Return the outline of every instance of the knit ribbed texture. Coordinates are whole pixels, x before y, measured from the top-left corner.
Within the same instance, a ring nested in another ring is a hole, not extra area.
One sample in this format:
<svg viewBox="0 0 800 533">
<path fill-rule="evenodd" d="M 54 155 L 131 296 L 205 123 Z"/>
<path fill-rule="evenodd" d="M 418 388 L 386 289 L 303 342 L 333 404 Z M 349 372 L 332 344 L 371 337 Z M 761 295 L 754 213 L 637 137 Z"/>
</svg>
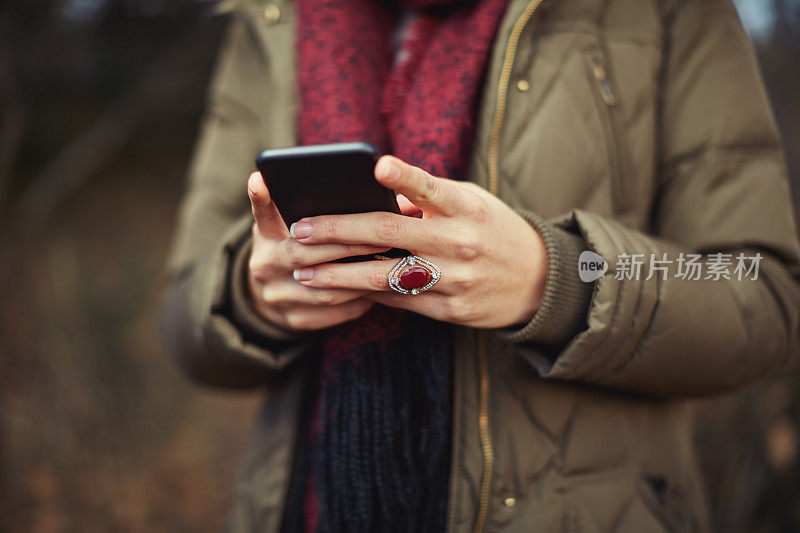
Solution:
<svg viewBox="0 0 800 533">
<path fill-rule="evenodd" d="M 564 345 L 571 339 L 586 328 L 586 320 L 595 283 L 585 283 L 580 280 L 578 273 L 578 258 L 581 252 L 588 248 L 583 237 L 544 222 L 539 216 L 524 210 L 517 210 L 518 214 L 528 221 L 543 239 L 546 248 L 548 269 L 542 303 L 532 320 L 520 328 L 508 328 L 497 331 L 502 339 L 512 342 L 533 342 L 558 346 Z"/>
</svg>

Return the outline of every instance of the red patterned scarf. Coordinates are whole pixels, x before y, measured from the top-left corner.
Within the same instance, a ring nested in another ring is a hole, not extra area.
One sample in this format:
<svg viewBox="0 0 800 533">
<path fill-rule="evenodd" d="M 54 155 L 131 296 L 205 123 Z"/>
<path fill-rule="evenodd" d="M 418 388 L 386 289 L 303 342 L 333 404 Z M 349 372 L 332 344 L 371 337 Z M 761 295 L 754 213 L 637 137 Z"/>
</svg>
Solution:
<svg viewBox="0 0 800 533">
<path fill-rule="evenodd" d="M 298 75 L 300 98 L 299 133 L 302 144 L 356 141 L 368 141 L 387 153 L 391 153 L 436 175 L 463 179 L 473 138 L 476 108 L 489 53 L 506 0 L 484 0 L 477 2 L 438 0 L 411 0 L 400 4 L 419 13 L 407 29 L 395 65 L 391 39 L 397 19 L 396 7 L 374 0 L 298 0 Z"/>
<path fill-rule="evenodd" d="M 444 529 L 449 465 L 452 343 L 449 327 L 424 318 L 378 306 L 361 318 L 326 333 L 318 371 L 312 381 L 307 414 L 284 522 L 284 530 L 329 531 L 440 531 Z M 441 177 L 464 178 L 472 146 L 478 101 L 492 43 L 508 0 L 298 0 L 298 81 L 300 97 L 299 130 L 301 144 L 364 141 Z M 414 12 L 397 48 L 392 39 L 403 10 Z"/>
</svg>

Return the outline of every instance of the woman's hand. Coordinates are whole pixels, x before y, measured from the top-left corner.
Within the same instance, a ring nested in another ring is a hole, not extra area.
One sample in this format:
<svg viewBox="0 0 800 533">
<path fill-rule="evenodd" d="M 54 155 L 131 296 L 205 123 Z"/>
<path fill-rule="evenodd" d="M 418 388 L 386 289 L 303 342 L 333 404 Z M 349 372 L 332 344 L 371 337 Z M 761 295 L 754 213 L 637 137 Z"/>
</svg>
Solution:
<svg viewBox="0 0 800 533">
<path fill-rule="evenodd" d="M 423 212 L 423 218 L 384 213 L 321 216 L 304 219 L 293 225 L 291 233 L 297 242 L 314 247 L 354 245 L 403 248 L 436 264 L 442 270 L 441 279 L 429 291 L 415 295 L 403 295 L 392 291 L 388 284 L 388 273 L 398 260 L 374 261 L 344 264 L 321 264 L 296 269 L 295 278 L 305 287 L 316 290 L 349 291 L 385 305 L 406 309 L 439 320 L 476 327 L 501 327 L 528 322 L 537 311 L 543 296 L 547 265 L 545 246 L 538 233 L 506 204 L 475 184 L 435 177 L 392 156 L 383 156 L 375 166 L 375 177 L 380 184 L 401 194 Z M 412 211 L 405 205 L 403 213 Z"/>
<path fill-rule="evenodd" d="M 295 330 L 313 330 L 327 328 L 360 317 L 375 303 L 362 297 L 368 290 L 317 288 L 300 285 L 292 276 L 293 270 L 350 256 L 387 251 L 385 246 L 331 243 L 317 246 L 307 246 L 291 238 L 284 222 L 273 201 L 259 172 L 251 174 L 248 180 L 248 190 L 255 222 L 253 226 L 253 245 L 248 268 L 248 285 L 251 298 L 256 311 L 273 324 Z"/>
</svg>

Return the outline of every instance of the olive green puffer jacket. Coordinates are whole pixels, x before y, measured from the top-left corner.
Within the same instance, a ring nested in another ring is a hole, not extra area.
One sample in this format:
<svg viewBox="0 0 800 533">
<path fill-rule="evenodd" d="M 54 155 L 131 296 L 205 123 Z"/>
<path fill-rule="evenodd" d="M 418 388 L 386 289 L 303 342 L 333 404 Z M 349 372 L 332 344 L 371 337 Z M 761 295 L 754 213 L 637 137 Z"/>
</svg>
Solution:
<svg viewBox="0 0 800 533">
<path fill-rule="evenodd" d="M 468 177 L 500 197 L 533 223 L 546 241 L 549 266 L 544 304 L 531 323 L 513 330 L 493 331 L 459 328 L 456 341 L 452 466 L 447 524 L 449 531 L 705 531 L 709 527 L 692 447 L 687 398 L 734 390 L 775 371 L 797 352 L 800 303 L 798 246 L 781 148 L 754 56 L 730 0 L 515 0 L 511 0 L 491 53 Z M 236 0 L 225 4 L 234 14 L 220 57 L 173 249 L 163 323 L 169 341 L 186 372 L 203 383 L 232 388 L 263 388 L 265 401 L 237 489 L 230 525 L 233 531 L 274 531 L 279 528 L 292 461 L 307 353 L 315 349 L 317 336 L 281 330 L 260 319 L 249 306 L 244 283 L 252 222 L 244 184 L 258 149 L 296 144 L 294 6 L 289 0 Z M 698 253 L 707 270 L 725 254 L 762 255 L 757 279 L 685 279 L 678 270 L 680 254 Z M 578 280 L 577 255 L 586 248 L 608 260 L 609 272 L 590 286 Z M 654 276 L 624 276 L 623 262 L 639 254 L 674 261 Z"/>
</svg>

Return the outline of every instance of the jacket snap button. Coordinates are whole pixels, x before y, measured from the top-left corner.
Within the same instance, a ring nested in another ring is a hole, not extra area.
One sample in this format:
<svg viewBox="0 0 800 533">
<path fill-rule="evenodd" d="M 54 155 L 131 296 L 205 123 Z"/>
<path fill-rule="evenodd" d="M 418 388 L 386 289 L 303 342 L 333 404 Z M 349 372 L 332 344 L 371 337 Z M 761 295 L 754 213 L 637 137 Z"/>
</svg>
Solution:
<svg viewBox="0 0 800 533">
<path fill-rule="evenodd" d="M 517 89 L 521 92 L 527 92 L 530 88 L 530 83 L 526 80 L 522 79 L 518 81 L 516 85 Z"/>
<path fill-rule="evenodd" d="M 508 497 L 504 498 L 503 502 L 506 507 L 510 508 L 515 506 L 517 502 L 516 498 L 512 496 L 506 496 Z"/>
<path fill-rule="evenodd" d="M 273 4 L 268 4 L 264 7 L 263 14 L 266 21 L 271 24 L 277 23 L 280 19 L 281 14 L 280 9 L 277 5 Z"/>
</svg>

